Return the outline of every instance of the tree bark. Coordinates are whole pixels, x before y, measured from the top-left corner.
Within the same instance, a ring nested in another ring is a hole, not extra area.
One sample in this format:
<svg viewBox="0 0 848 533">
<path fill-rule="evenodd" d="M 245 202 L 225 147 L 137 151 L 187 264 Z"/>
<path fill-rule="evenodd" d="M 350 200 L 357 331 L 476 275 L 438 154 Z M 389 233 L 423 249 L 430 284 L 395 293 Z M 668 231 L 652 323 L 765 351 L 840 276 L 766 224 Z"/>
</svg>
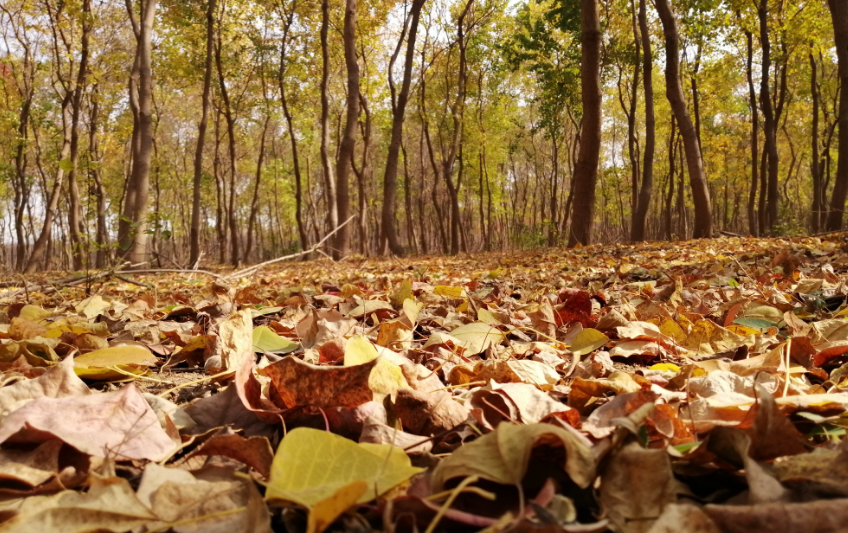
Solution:
<svg viewBox="0 0 848 533">
<path fill-rule="evenodd" d="M 328 93 L 330 61 L 329 56 L 328 34 L 329 24 L 329 0 L 321 0 L 322 17 L 320 34 L 322 57 L 322 75 L 320 87 L 321 115 L 321 137 L 320 156 L 324 183 L 328 230 L 332 231 L 338 226 L 339 220 L 337 209 L 336 182 L 332 174 L 332 168 L 330 160 L 329 145 L 330 128 L 329 121 L 329 97 Z"/>
<path fill-rule="evenodd" d="M 396 225 L 397 181 L 399 155 L 402 141 L 404 117 L 409 96 L 417 31 L 422 8 L 426 0 L 413 0 L 410 10 L 410 23 L 401 88 L 396 101 L 392 101 L 393 105 L 392 128 L 383 183 L 383 203 L 381 217 L 382 233 L 392 254 L 402 256 L 405 252 L 400 242 Z M 393 56 L 388 75 L 391 82 L 392 72 L 395 57 Z M 394 96 L 394 85 L 391 83 L 392 95 Z"/>
<path fill-rule="evenodd" d="M 600 26 L 597 0 L 580 0 L 581 36 L 581 98 L 583 109 L 580 146 L 574 174 L 574 201 L 572 224 L 568 243 L 569 247 L 591 244 L 594 218 L 596 187 L 601 138 L 602 116 L 602 97 L 600 79 L 600 55 L 602 36 Z"/>
<path fill-rule="evenodd" d="M 215 49 L 215 59 L 218 75 L 219 89 L 223 106 L 224 116 L 227 124 L 229 167 L 229 199 L 227 209 L 227 216 L 230 236 L 230 261 L 233 266 L 238 266 L 240 257 L 238 223 L 236 213 L 236 176 L 237 172 L 236 163 L 237 158 L 235 132 L 235 119 L 225 80 L 222 63 L 222 32 L 221 25 L 223 17 L 218 17 L 217 41 Z"/>
<path fill-rule="evenodd" d="M 79 160 L 79 134 L 83 92 L 87 81 L 88 74 L 89 44 L 92 27 L 92 22 L 90 0 L 83 0 L 81 20 L 81 37 L 80 60 L 77 71 L 77 76 L 73 92 L 71 107 L 70 149 L 71 170 L 68 175 L 69 212 L 69 224 L 73 266 L 76 271 L 88 265 L 88 247 L 85 241 L 85 229 L 83 223 L 79 187 L 77 179 Z"/>
<path fill-rule="evenodd" d="M 216 9 L 216 0 L 208 0 L 206 12 L 206 55 L 203 86 L 201 118 L 198 128 L 198 135 L 194 157 L 191 225 L 190 232 L 190 251 L 189 264 L 193 267 L 197 267 L 200 259 L 201 200 L 203 154 L 206 132 L 208 125 L 208 115 L 210 99 L 213 62 L 214 32 L 214 17 Z"/>
<path fill-rule="evenodd" d="M 648 215 L 653 191 L 653 163 L 655 147 L 655 114 L 654 109 L 652 76 L 653 62 L 646 8 L 646 0 L 639 0 L 639 25 L 642 44 L 643 76 L 645 99 L 645 143 L 643 159 L 642 181 L 636 208 L 631 237 L 633 241 L 640 241 L 645 240 Z"/>
<path fill-rule="evenodd" d="M 359 91 L 359 69 L 356 52 L 357 0 L 346 0 L 343 33 L 345 63 L 347 72 L 347 95 L 345 123 L 338 151 L 336 169 L 337 219 L 339 223 L 348 219 L 350 210 L 349 183 L 349 174 L 351 169 L 357 123 L 360 110 Z M 350 225 L 345 225 L 336 232 L 333 254 L 334 259 L 340 259 L 349 253 L 351 236 Z"/>
<path fill-rule="evenodd" d="M 842 228 L 843 215 L 848 187 L 848 0 L 828 0 L 833 24 L 840 82 L 839 109 L 838 119 L 839 130 L 837 156 L 838 160 L 831 201 L 831 205 L 826 224 L 826 230 L 835 231 Z"/>
<path fill-rule="evenodd" d="M 751 179 L 747 210 L 749 229 L 752 236 L 759 237 L 759 216 L 757 206 L 758 174 L 758 162 L 759 150 L 758 146 L 759 134 L 759 123 L 756 91 L 753 80 L 753 37 L 752 32 L 745 30 L 747 50 L 746 67 L 746 75 L 749 92 L 749 106 L 751 110 Z"/>
<path fill-rule="evenodd" d="M 761 195 L 766 194 L 764 226 L 759 229 L 764 233 L 771 233 L 777 220 L 779 196 L 778 183 L 778 172 L 777 127 L 777 122 L 772 104 L 770 86 L 770 68 L 771 64 L 770 47 L 770 40 L 768 30 L 768 0 L 761 0 L 758 9 L 759 29 L 762 52 L 760 94 L 760 104 L 763 114 L 763 126 L 765 137 L 764 149 L 767 155 L 765 190 L 761 190 Z"/>
<path fill-rule="evenodd" d="M 813 188 L 812 210 L 811 217 L 811 232 L 818 233 L 821 229 L 821 215 L 823 208 L 823 197 L 822 184 L 819 160 L 819 100 L 817 74 L 817 64 L 811 47 L 809 58 L 811 73 L 810 85 L 811 87 L 812 109 L 811 161 L 810 166 Z"/>
<path fill-rule="evenodd" d="M 690 184 L 695 210 L 695 219 L 692 237 L 699 238 L 711 237 L 712 232 L 712 223 L 711 202 L 702 157 L 698 143 L 696 131 L 685 102 L 679 71 L 679 37 L 676 21 L 667 0 L 657 0 L 656 5 L 662 23 L 666 46 L 666 91 L 668 99 L 678 123 L 683 142 Z"/>
<path fill-rule="evenodd" d="M 132 25 L 137 44 L 134 64 L 129 83 L 130 105 L 133 112 L 132 166 L 121 224 L 119 226 L 119 241 L 121 249 L 125 251 L 124 257 L 134 264 L 141 264 L 147 260 L 147 235 L 146 231 L 149 194 L 149 177 L 153 143 L 152 91 L 152 33 L 157 0 L 138 0 L 140 20 L 136 21 L 136 15 L 132 0 L 126 0 L 126 6 Z"/>
<path fill-rule="evenodd" d="M 295 11 L 293 5 L 291 10 L 284 15 L 284 24 L 280 52 L 280 63 L 278 81 L 281 103 L 285 119 L 292 152 L 293 170 L 295 181 L 295 217 L 301 249 L 303 252 L 309 248 L 309 240 L 303 218 L 303 189 L 298 150 L 298 144 L 293 125 L 292 115 L 289 108 L 285 85 L 285 78 L 288 58 L 287 54 L 288 36 L 293 22 Z"/>
</svg>

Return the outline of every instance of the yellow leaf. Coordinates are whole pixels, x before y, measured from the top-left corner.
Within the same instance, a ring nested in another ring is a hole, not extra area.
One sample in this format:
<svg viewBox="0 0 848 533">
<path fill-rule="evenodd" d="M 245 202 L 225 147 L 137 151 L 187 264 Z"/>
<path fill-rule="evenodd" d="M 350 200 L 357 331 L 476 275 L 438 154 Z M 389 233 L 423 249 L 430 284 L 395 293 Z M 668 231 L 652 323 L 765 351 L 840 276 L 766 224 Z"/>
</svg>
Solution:
<svg viewBox="0 0 848 533">
<path fill-rule="evenodd" d="M 686 338 L 686 334 L 677 322 L 670 318 L 666 318 L 659 325 L 660 331 L 662 334 L 672 338 L 678 345 L 684 342 Z"/>
<path fill-rule="evenodd" d="M 418 303 L 410 299 L 408 299 L 403 302 L 403 311 L 409 320 L 411 325 L 414 326 L 418 318 L 418 316 L 424 304 L 422 303 Z"/>
<path fill-rule="evenodd" d="M 501 323 L 493 313 L 487 309 L 479 308 L 477 313 L 477 317 L 479 321 L 487 324 L 494 325 L 500 325 Z"/>
<path fill-rule="evenodd" d="M 487 349 L 489 345 L 499 343 L 505 338 L 503 333 L 499 330 L 483 322 L 473 322 L 475 323 L 466 324 L 455 329 L 450 332 L 451 336 L 461 341 L 463 346 L 469 354 L 466 355 L 477 354 Z"/>
<path fill-rule="evenodd" d="M 367 503 L 405 481 L 422 470 L 411 466 L 408 456 L 399 448 L 383 444 L 361 444 L 326 431 L 302 427 L 291 430 L 283 439 L 275 455 L 265 498 L 294 502 L 311 510 L 323 502 L 336 496 L 340 490 L 359 480 L 366 484 L 368 490 L 356 499 L 354 503 Z"/>
<path fill-rule="evenodd" d="M 660 371 L 667 372 L 680 372 L 680 367 L 672 363 L 658 363 L 650 367 L 650 370 Z"/>
<path fill-rule="evenodd" d="M 464 290 L 461 286 L 459 287 L 443 285 L 438 285 L 434 287 L 433 293 L 436 295 L 448 297 L 453 299 L 457 299 L 462 298 Z"/>
<path fill-rule="evenodd" d="M 357 335 L 348 340 L 345 345 L 344 356 L 344 366 L 353 366 L 369 362 L 377 358 L 379 354 L 373 344 L 367 339 L 361 335 Z"/>
<path fill-rule="evenodd" d="M 575 337 L 570 348 L 575 356 L 580 356 L 585 355 L 606 344 L 610 339 L 601 332 L 592 328 L 586 328 L 579 332 Z"/>
<path fill-rule="evenodd" d="M 109 367 L 116 367 L 125 372 L 138 373 L 144 371 L 138 367 L 146 367 L 156 362 L 156 356 L 146 349 L 135 345 L 111 347 L 93 351 L 79 356 L 74 360 L 74 370 L 77 375 L 83 378 L 95 380 L 106 380 L 125 379 L 126 375 Z"/>
<path fill-rule="evenodd" d="M 399 366 L 381 357 L 370 373 L 368 380 L 368 386 L 377 396 L 376 400 L 380 400 L 387 395 L 394 395 L 399 388 L 405 388 L 409 386 Z M 354 336 L 345 345 L 344 366 L 354 366 L 367 363 L 379 357 L 377 350 L 369 340 L 362 336 Z"/>
<path fill-rule="evenodd" d="M 409 279 L 404 279 L 399 288 L 391 296 L 391 302 L 393 306 L 400 307 L 405 305 L 406 300 L 413 300 L 414 298 L 412 288 L 412 281 Z"/>
<path fill-rule="evenodd" d="M 307 533 L 321 533 L 328 527 L 345 511 L 357 502 L 358 499 L 368 490 L 368 486 L 366 482 L 362 480 L 354 480 L 354 481 L 340 488 L 331 496 L 313 506 L 309 514 L 307 528 Z"/>
<path fill-rule="evenodd" d="M 21 308 L 20 312 L 19 317 L 36 323 L 50 316 L 51 314 L 50 312 L 45 310 L 38 306 L 28 304 Z"/>
</svg>

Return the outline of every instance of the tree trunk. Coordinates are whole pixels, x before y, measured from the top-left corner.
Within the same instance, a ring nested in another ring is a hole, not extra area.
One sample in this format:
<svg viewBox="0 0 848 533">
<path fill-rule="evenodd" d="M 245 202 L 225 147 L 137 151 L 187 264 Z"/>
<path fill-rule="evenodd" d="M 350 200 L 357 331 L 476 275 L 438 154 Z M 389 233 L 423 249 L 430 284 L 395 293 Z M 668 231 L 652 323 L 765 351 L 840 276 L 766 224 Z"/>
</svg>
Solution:
<svg viewBox="0 0 848 533">
<path fill-rule="evenodd" d="M 68 175 L 69 212 L 69 225 L 72 250 L 73 267 L 76 271 L 88 265 L 88 247 L 84 237 L 86 232 L 83 223 L 79 188 L 77 179 L 79 160 L 79 141 L 80 117 L 82 105 L 82 98 L 88 74 L 89 40 L 92 27 L 90 0 L 84 0 L 82 5 L 80 62 L 77 71 L 77 77 L 73 92 L 71 108 L 70 149 L 71 170 Z"/>
<path fill-rule="evenodd" d="M 215 59 L 218 75 L 219 89 L 223 105 L 224 116 L 227 124 L 229 167 L 229 199 L 227 209 L 227 215 L 230 237 L 230 261 L 233 266 L 238 266 L 240 257 L 238 223 L 236 213 L 236 176 L 237 172 L 236 163 L 237 158 L 235 132 L 235 119 L 225 80 L 222 64 L 222 32 L 221 25 L 223 17 L 219 17 L 218 22 L 217 41 L 215 49 Z"/>
<path fill-rule="evenodd" d="M 657 0 L 656 5 L 662 23 L 666 44 L 666 67 L 667 97 L 678 123 L 683 142 L 695 210 L 695 218 L 693 237 L 698 238 L 710 237 L 712 233 L 712 223 L 711 202 L 702 158 L 698 143 L 696 131 L 685 102 L 679 71 L 679 37 L 676 21 L 667 0 Z"/>
<path fill-rule="evenodd" d="M 201 201 L 201 195 L 203 156 L 205 137 L 208 124 L 208 116 L 211 88 L 211 82 L 213 63 L 214 31 L 214 17 L 216 9 L 216 0 L 208 0 L 206 12 L 206 53 L 202 100 L 201 118 L 198 128 L 198 135 L 194 158 L 194 165 L 191 224 L 190 233 L 190 252 L 189 263 L 193 269 L 197 267 L 200 259 Z"/>
<path fill-rule="evenodd" d="M 811 95 L 812 101 L 811 162 L 810 167 L 813 186 L 812 212 L 811 215 L 811 231 L 814 233 L 821 231 L 821 213 L 823 209 L 823 197 L 822 184 L 819 160 L 819 100 L 817 74 L 817 63 L 813 54 L 811 44 L 811 50 L 809 55 L 809 59 L 811 70 Z"/>
<path fill-rule="evenodd" d="M 332 174 L 332 168 L 330 159 L 329 146 L 330 127 L 329 122 L 329 101 L 328 90 L 330 64 L 328 42 L 329 16 L 329 0 L 322 0 L 321 6 L 322 12 L 322 19 L 320 33 L 322 56 L 322 75 L 320 88 L 321 112 L 321 138 L 320 155 L 323 175 L 327 216 L 328 230 L 332 231 L 339 225 L 339 219 L 337 209 L 336 182 Z"/>
<path fill-rule="evenodd" d="M 777 124 L 772 104 L 770 88 L 770 67 L 771 63 L 770 48 L 770 40 L 768 32 L 768 0 L 761 0 L 758 9 L 759 29 L 762 53 L 762 65 L 760 89 L 760 104 L 763 114 L 763 125 L 765 137 L 764 149 L 767 155 L 765 188 L 760 193 L 766 195 L 764 226 L 759 229 L 764 233 L 771 233 L 777 220 L 779 196 L 778 183 L 778 173 Z"/>
<path fill-rule="evenodd" d="M 831 208 L 826 221 L 826 230 L 835 231 L 842 228 L 843 213 L 848 192 L 848 0 L 828 0 L 834 29 L 835 41 L 838 63 L 838 70 L 840 81 L 839 112 L 837 120 L 839 126 L 838 147 L 837 152 L 838 160 L 833 192 L 831 199 Z"/>
<path fill-rule="evenodd" d="M 347 76 L 347 90 L 346 117 L 337 155 L 336 174 L 336 205 L 338 224 L 348 220 L 350 209 L 349 184 L 349 176 L 355 143 L 356 129 L 360 109 L 359 94 L 359 68 L 357 60 L 356 49 L 357 0 L 346 0 L 343 31 L 344 53 Z M 346 225 L 339 229 L 335 236 L 335 245 L 333 251 L 333 258 L 337 260 L 349 254 L 351 235 L 350 226 Z"/>
<path fill-rule="evenodd" d="M 94 194 L 96 198 L 96 237 L 97 249 L 95 259 L 95 266 L 99 269 L 106 268 L 110 258 L 109 237 L 106 221 L 106 194 L 100 170 L 100 161 L 101 155 L 99 151 L 97 131 L 99 116 L 99 91 L 95 83 L 90 96 L 89 135 L 89 173 L 94 182 Z"/>
<path fill-rule="evenodd" d="M 759 123 L 756 92 L 753 80 L 753 37 L 752 32 L 745 30 L 747 48 L 746 69 L 746 75 L 749 91 L 749 106 L 751 110 L 751 179 L 747 210 L 750 234 L 755 237 L 759 236 L 759 216 L 757 207 L 758 171 L 758 160 L 759 150 L 758 146 L 759 132 Z"/>
<path fill-rule="evenodd" d="M 288 35 L 294 19 L 294 6 L 291 11 L 285 14 L 283 32 L 281 43 L 278 82 L 280 97 L 292 151 L 293 169 L 295 181 L 295 219 L 297 227 L 301 250 L 306 251 L 309 246 L 309 240 L 303 218 L 303 189 L 298 150 L 297 138 L 294 131 L 292 115 L 289 109 L 285 86 L 285 78 L 287 65 Z"/>
<path fill-rule="evenodd" d="M 137 44 L 134 64 L 129 83 L 130 105 L 133 112 L 132 168 L 124 208 L 122 222 L 119 226 L 119 240 L 121 249 L 125 251 L 125 258 L 134 264 L 144 263 L 147 258 L 147 235 L 146 231 L 148 204 L 150 166 L 153 144 L 152 89 L 152 43 L 151 39 L 157 0 L 138 0 L 140 20 L 136 21 L 136 15 L 132 0 L 126 0 L 126 5 L 131 21 Z"/>
<path fill-rule="evenodd" d="M 631 238 L 634 242 L 645 240 L 646 236 L 647 220 L 652 196 L 653 182 L 653 163 L 655 147 L 655 117 L 653 97 L 652 71 L 653 65 L 650 37 L 650 32 L 647 21 L 646 0 L 640 0 L 638 16 L 643 56 L 643 80 L 645 96 L 645 145 L 643 157 L 643 164 L 642 181 L 637 203 L 636 214 L 634 218 Z"/>
<path fill-rule="evenodd" d="M 372 174 L 371 167 L 371 157 L 372 115 L 367 100 L 360 92 L 360 103 L 365 119 L 360 125 L 363 144 L 361 166 L 357 167 L 355 154 L 351 155 L 351 166 L 357 179 L 358 221 L 357 228 L 359 240 L 359 253 L 365 256 L 369 255 L 368 231 L 367 184 Z"/>
<path fill-rule="evenodd" d="M 260 147 L 258 156 L 253 196 L 252 198 L 248 221 L 246 240 L 242 258 L 245 263 L 249 263 L 254 241 L 254 233 L 256 220 L 258 213 L 262 171 L 265 157 L 266 147 L 266 139 L 270 121 L 270 115 L 266 115 L 263 126 L 260 142 Z"/>
<path fill-rule="evenodd" d="M 580 0 L 581 36 L 581 97 L 583 112 L 580 146 L 574 176 L 574 203 L 571 230 L 568 243 L 569 247 L 591 244 L 594 216 L 596 187 L 601 139 L 602 115 L 602 97 L 600 79 L 600 56 L 602 36 L 600 26 L 597 0 Z"/>
<path fill-rule="evenodd" d="M 396 255 L 403 255 L 404 251 L 399 239 L 396 224 L 397 180 L 399 155 L 402 141 L 404 117 L 410 89 L 416 38 L 421 10 L 426 0 L 413 0 L 410 10 L 411 18 L 407 43 L 402 84 L 396 101 L 392 100 L 393 107 L 392 128 L 383 183 L 383 204 L 381 218 L 383 237 L 387 242 L 390 251 Z M 388 74 L 393 97 L 394 95 L 394 86 L 391 80 L 395 56 L 393 55 Z"/>
</svg>

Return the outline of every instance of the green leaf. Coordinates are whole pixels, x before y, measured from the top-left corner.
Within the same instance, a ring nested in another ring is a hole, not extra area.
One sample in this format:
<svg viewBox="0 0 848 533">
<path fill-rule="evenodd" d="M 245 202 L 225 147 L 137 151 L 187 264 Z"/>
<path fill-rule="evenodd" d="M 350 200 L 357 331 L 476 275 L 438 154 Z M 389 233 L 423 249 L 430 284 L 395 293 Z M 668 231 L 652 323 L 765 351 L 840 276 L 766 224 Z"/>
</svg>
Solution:
<svg viewBox="0 0 848 533">
<path fill-rule="evenodd" d="M 604 345 L 609 342 L 609 338 L 601 332 L 592 328 L 588 328 L 579 332 L 575 337 L 570 348 L 575 356 L 580 356 L 585 355 Z"/>
<path fill-rule="evenodd" d="M 768 329 L 772 327 L 776 327 L 776 323 L 760 318 L 746 318 L 736 318 L 733 322 L 733 324 L 739 325 L 755 329 L 764 330 Z"/>
<path fill-rule="evenodd" d="M 69 159 L 64 159 L 59 161 L 58 166 L 62 171 L 67 172 L 71 172 L 73 169 L 73 165 L 71 160 Z"/>
<path fill-rule="evenodd" d="M 267 326 L 258 326 L 253 329 L 252 336 L 252 344 L 255 352 L 263 352 L 284 354 L 296 350 L 299 346 L 299 344 L 280 336 Z"/>
<path fill-rule="evenodd" d="M 340 490 L 357 481 L 366 482 L 367 490 L 356 499 L 354 503 L 367 503 L 407 480 L 422 470 L 411 466 L 408 456 L 399 448 L 390 445 L 358 443 L 326 431 L 309 428 L 296 428 L 286 435 L 275 454 L 266 496 L 270 500 L 277 499 L 293 502 L 312 509 L 336 495 Z"/>
<path fill-rule="evenodd" d="M 492 344 L 500 343 L 505 337 L 501 331 L 483 322 L 475 322 L 458 327 L 449 333 L 451 336 L 461 341 L 463 346 L 470 354 L 474 354 L 482 352 Z"/>
</svg>

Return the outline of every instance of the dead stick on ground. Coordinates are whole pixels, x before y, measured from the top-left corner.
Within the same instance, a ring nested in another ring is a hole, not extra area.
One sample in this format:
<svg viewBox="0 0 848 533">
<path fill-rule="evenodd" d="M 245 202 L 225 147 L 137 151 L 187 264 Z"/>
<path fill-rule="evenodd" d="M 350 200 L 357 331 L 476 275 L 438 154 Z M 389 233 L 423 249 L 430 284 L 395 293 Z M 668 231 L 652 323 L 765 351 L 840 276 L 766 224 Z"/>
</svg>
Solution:
<svg viewBox="0 0 848 533">
<path fill-rule="evenodd" d="M 263 267 L 279 262 L 315 252 L 332 236 L 356 217 L 355 215 L 349 218 L 329 233 L 317 243 L 307 250 L 269 260 L 233 273 L 222 279 L 228 280 L 251 274 Z"/>
</svg>

